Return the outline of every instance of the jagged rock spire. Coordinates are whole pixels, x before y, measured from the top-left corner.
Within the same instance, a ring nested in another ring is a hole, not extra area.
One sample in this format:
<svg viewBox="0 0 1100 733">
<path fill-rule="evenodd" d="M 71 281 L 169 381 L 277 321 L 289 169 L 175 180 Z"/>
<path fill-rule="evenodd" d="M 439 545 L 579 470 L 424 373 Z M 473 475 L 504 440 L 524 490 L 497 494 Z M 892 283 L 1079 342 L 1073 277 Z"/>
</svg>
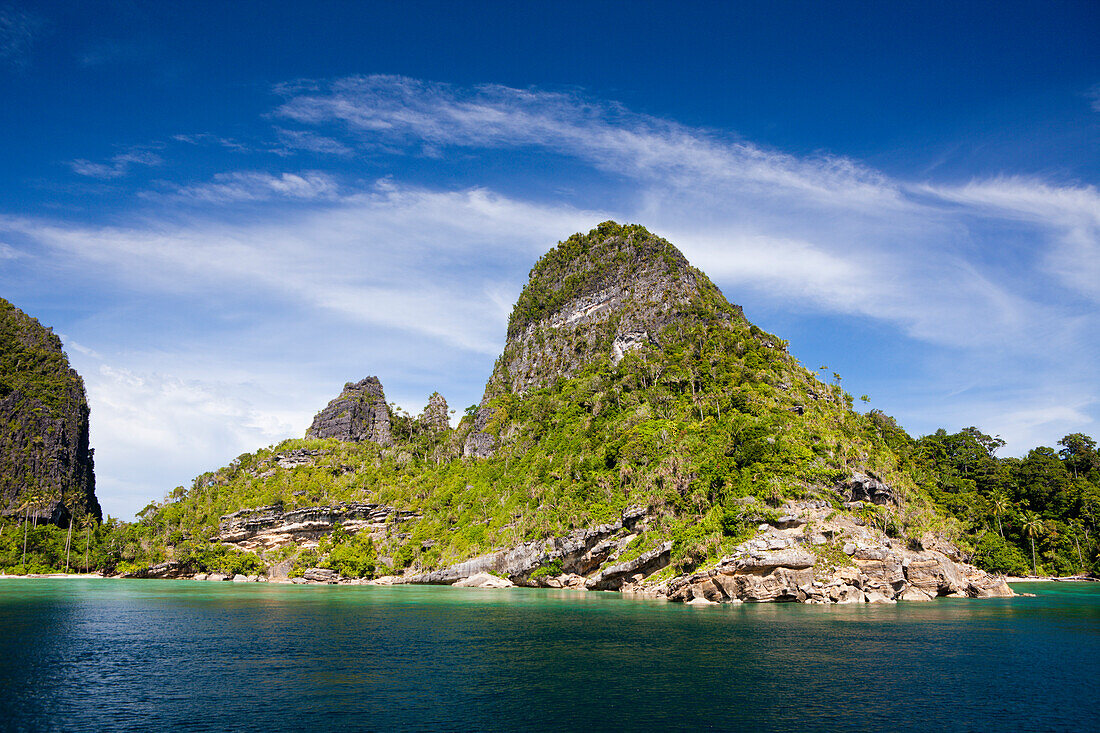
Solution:
<svg viewBox="0 0 1100 733">
<path fill-rule="evenodd" d="M 449 408 L 446 399 L 438 392 L 433 392 L 429 399 L 428 403 L 419 417 L 418 420 L 421 424 L 433 430 L 445 430 L 450 427 L 449 418 Z"/>
<path fill-rule="evenodd" d="M 372 441 L 381 445 L 388 445 L 392 443 L 390 416 L 382 385 L 378 377 L 370 376 L 357 383 L 346 383 L 341 394 L 316 415 L 311 426 L 306 432 L 306 438 L 334 438 L 348 442 Z"/>
</svg>

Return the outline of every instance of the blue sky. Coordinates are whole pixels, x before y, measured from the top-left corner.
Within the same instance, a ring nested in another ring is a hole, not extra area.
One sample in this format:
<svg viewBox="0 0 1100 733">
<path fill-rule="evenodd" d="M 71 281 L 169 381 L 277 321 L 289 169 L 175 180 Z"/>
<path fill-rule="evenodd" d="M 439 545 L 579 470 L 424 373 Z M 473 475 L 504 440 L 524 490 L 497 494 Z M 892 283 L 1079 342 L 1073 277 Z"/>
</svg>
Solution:
<svg viewBox="0 0 1100 733">
<path fill-rule="evenodd" d="M 311 418 L 347 381 L 378 374 L 390 399 L 416 413 L 437 388 L 458 411 L 477 401 L 503 340 L 508 312 L 534 261 L 559 240 L 609 218 L 643 224 L 677 244 L 755 323 L 791 341 L 791 351 L 811 369 L 824 364 L 915 434 L 974 425 L 1005 438 L 1009 455 L 1077 431 L 1100 435 L 1100 4 L 1083 2 L 978 4 L 670 3 L 13 3 L 0 0 L 0 294 L 55 329 L 89 388 L 99 495 L 107 513 L 125 518 L 179 484 L 240 454 L 303 433 Z"/>
</svg>

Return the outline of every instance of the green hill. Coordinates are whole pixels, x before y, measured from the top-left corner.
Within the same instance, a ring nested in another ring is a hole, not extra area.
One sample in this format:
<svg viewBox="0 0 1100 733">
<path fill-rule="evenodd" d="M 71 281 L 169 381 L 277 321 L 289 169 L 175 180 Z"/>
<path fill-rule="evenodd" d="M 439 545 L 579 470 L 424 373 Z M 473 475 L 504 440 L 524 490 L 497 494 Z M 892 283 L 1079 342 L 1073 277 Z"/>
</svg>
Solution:
<svg viewBox="0 0 1100 733">
<path fill-rule="evenodd" d="M 607 223 L 561 242 L 536 264 L 509 320 L 506 343 L 479 404 L 468 407 L 455 429 L 446 424 L 447 404 L 437 393 L 419 418 L 387 406 L 381 381 L 373 377 L 349 384 L 316 418 L 309 436 L 245 455 L 146 508 L 137 524 L 104 528 L 96 540 L 99 566 L 123 571 L 161 563 L 146 574 L 171 575 L 217 571 L 326 579 L 395 576 L 391 582 L 455 582 L 484 571 L 520 584 L 631 590 L 682 600 L 800 600 L 821 602 L 1002 594 L 1008 588 L 965 562 L 976 561 L 995 571 L 1023 572 L 1021 548 L 1049 541 L 1054 525 L 1023 530 L 1025 511 L 1043 512 L 1021 495 L 1010 494 L 993 514 L 987 497 L 999 489 L 971 472 L 997 473 L 996 443 L 977 432 L 913 439 L 884 414 L 856 412 L 838 377 L 828 384 L 788 354 L 785 341 L 758 328 L 671 244 L 640 227 Z M 1055 454 L 1050 472 L 1077 465 L 1075 506 L 1052 518 L 1081 549 L 1074 570 L 1095 566 L 1097 545 L 1088 488 L 1099 484 L 1086 442 L 1072 458 Z M 1066 569 L 1064 539 L 1043 568 Z"/>
</svg>

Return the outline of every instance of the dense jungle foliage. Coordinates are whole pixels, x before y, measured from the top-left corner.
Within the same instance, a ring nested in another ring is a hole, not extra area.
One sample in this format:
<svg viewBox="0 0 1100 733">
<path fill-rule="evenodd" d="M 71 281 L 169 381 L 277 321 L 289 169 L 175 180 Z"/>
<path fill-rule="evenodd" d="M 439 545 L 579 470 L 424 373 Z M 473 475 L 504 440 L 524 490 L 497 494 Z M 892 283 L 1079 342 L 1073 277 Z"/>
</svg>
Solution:
<svg viewBox="0 0 1100 733">
<path fill-rule="evenodd" d="M 0 297 L 0 399 L 18 390 L 25 400 L 37 401 L 46 409 L 56 408 L 68 397 L 71 385 L 80 379 L 70 370 L 58 337 L 45 329 L 32 318 L 24 314 L 8 301 Z"/>
</svg>

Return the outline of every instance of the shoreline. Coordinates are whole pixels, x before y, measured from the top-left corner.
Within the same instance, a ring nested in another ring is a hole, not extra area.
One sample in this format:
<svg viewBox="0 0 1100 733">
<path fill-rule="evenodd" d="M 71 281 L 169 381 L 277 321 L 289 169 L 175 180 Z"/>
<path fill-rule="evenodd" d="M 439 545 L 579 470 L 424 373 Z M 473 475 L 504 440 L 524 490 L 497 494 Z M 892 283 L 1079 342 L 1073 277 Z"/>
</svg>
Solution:
<svg viewBox="0 0 1100 733">
<path fill-rule="evenodd" d="M 93 573 L 53 573 L 14 575 L 0 573 L 0 580 L 69 580 L 92 579 L 99 580 L 110 579 L 133 580 L 197 580 L 201 582 L 234 582 L 231 575 L 224 579 L 210 581 L 205 578 L 184 577 L 174 578 L 137 578 L 120 575 L 105 575 L 99 572 Z M 394 585 L 406 583 L 395 583 L 389 576 L 378 579 L 366 580 L 358 579 L 350 583 L 346 580 L 336 581 L 303 580 L 296 578 L 268 578 L 253 580 L 249 582 L 266 582 L 274 584 L 346 585 Z M 1032 577 L 1022 576 L 1004 576 L 1004 581 L 1010 584 L 1044 582 L 1100 582 L 1100 578 L 1085 576 L 1036 576 Z"/>
<path fill-rule="evenodd" d="M 97 572 L 95 573 L 57 573 L 39 574 L 11 575 L 0 573 L 0 580 L 11 579 L 19 579 L 23 580 L 30 579 L 74 580 L 81 579 L 107 579 L 115 576 L 108 576 Z"/>
</svg>

